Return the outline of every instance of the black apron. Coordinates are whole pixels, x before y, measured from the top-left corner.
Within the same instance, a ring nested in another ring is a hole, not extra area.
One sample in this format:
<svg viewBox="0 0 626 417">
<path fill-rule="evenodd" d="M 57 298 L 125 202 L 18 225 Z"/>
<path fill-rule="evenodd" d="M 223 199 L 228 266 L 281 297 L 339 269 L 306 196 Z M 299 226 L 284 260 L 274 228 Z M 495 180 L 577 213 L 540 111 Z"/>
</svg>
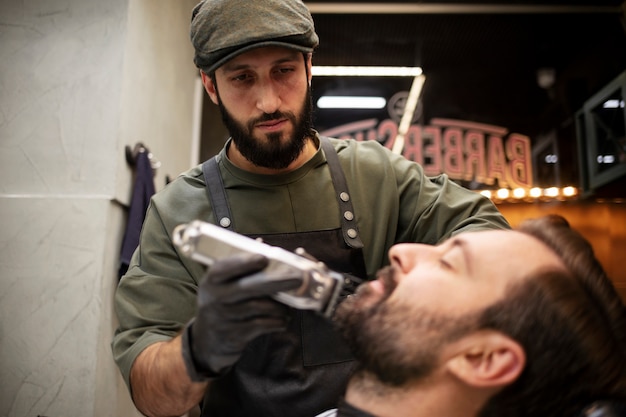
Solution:
<svg viewBox="0 0 626 417">
<path fill-rule="evenodd" d="M 239 361 L 227 374 L 211 382 L 203 401 L 202 416 L 244 416 L 309 417 L 336 406 L 345 389 L 350 374 L 354 368 L 353 356 L 330 322 L 314 312 L 292 309 L 292 316 L 287 332 L 269 334 L 257 338 L 248 345 Z M 256 235 L 251 237 L 261 237 L 264 242 L 290 250 L 302 247 L 311 255 L 327 264 L 331 269 L 365 279 L 366 275 L 362 243 L 360 239 L 346 181 L 335 150 L 327 138 L 323 137 L 319 139 L 327 160 L 341 213 L 341 229 L 297 233 Z M 209 196 L 217 224 L 234 231 L 232 219 L 216 157 L 204 162 L 202 167 Z"/>
</svg>

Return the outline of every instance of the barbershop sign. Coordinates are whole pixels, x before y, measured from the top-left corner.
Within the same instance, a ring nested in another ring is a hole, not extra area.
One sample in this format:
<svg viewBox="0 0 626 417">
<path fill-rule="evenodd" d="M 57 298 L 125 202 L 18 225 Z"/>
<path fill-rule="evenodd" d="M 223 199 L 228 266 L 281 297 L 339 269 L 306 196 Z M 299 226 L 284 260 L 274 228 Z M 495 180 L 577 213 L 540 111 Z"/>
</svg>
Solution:
<svg viewBox="0 0 626 417">
<path fill-rule="evenodd" d="M 429 125 L 411 125 L 405 135 L 401 153 L 408 159 L 420 163 L 424 168 L 426 174 L 432 176 L 445 172 L 451 179 L 465 181 L 474 181 L 482 184 L 493 185 L 497 182 L 500 188 L 532 188 L 532 155 L 530 138 L 521 134 L 511 133 L 505 128 L 497 126 L 466 121 L 438 118 L 432 118 Z M 320 134 L 341 138 L 353 137 L 358 140 L 377 140 L 390 149 L 394 149 L 396 139 L 398 135 L 398 123 L 390 119 L 383 120 L 379 124 L 378 119 L 367 119 L 326 130 Z"/>
</svg>

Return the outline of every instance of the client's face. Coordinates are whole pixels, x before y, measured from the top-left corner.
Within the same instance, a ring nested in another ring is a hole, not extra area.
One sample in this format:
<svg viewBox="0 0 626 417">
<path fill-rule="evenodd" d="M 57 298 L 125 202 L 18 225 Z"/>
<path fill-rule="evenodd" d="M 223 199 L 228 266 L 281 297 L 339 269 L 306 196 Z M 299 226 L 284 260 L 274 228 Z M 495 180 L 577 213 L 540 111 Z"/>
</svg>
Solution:
<svg viewBox="0 0 626 417">
<path fill-rule="evenodd" d="M 561 261 L 550 249 L 533 237 L 515 231 L 502 230 L 498 231 L 468 232 L 455 237 L 437 246 L 418 244 L 398 244 L 389 251 L 390 267 L 379 271 L 378 279 L 362 285 L 355 294 L 340 305 L 336 315 L 336 320 L 363 368 L 375 374 L 384 382 L 400 386 L 410 380 L 420 379 L 430 374 L 440 361 L 446 346 L 474 330 L 475 319 L 483 309 L 504 297 L 507 286 L 523 280 L 539 269 L 546 267 L 563 268 Z"/>
</svg>

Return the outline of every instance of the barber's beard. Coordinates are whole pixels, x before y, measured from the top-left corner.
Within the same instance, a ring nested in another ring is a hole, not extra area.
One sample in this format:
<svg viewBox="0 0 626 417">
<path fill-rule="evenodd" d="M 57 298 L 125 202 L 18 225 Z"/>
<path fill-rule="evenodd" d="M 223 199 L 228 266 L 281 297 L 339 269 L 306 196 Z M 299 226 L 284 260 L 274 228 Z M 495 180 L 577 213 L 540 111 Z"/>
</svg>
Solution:
<svg viewBox="0 0 626 417">
<path fill-rule="evenodd" d="M 275 112 L 271 114 L 264 114 L 260 117 L 249 121 L 244 125 L 235 120 L 219 100 L 218 103 L 223 121 L 240 153 L 256 166 L 274 169 L 281 169 L 290 165 L 303 151 L 307 138 L 312 136 L 312 102 L 310 88 L 307 92 L 300 114 L 296 115 L 291 112 Z M 285 118 L 290 120 L 293 126 L 293 132 L 289 140 L 282 141 L 283 132 L 266 134 L 266 141 L 253 137 L 254 126 L 260 122 L 275 120 Z"/>
<path fill-rule="evenodd" d="M 466 334 L 473 329 L 474 317 L 460 317 L 446 316 L 407 304 L 401 304 L 389 300 L 389 293 L 374 302 L 366 299 L 368 291 L 364 291 L 364 300 L 359 300 L 359 294 L 349 298 L 338 307 L 335 317 L 336 322 L 345 339 L 352 350 L 359 364 L 359 371 L 364 371 L 375 376 L 383 384 L 394 387 L 400 387 L 409 382 L 419 382 L 425 380 L 437 366 L 438 356 L 442 348 L 448 343 Z"/>
</svg>

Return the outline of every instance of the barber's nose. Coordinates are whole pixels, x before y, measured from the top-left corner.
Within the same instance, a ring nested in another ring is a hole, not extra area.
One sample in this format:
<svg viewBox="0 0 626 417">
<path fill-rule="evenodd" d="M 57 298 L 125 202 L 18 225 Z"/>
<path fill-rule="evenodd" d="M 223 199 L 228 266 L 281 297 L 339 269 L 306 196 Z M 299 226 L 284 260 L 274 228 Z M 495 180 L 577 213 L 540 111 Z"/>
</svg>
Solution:
<svg viewBox="0 0 626 417">
<path fill-rule="evenodd" d="M 281 103 L 281 99 L 279 93 L 274 85 L 270 82 L 266 82 L 259 88 L 257 100 L 257 108 L 263 112 L 267 114 L 271 114 L 279 110 Z"/>
</svg>

